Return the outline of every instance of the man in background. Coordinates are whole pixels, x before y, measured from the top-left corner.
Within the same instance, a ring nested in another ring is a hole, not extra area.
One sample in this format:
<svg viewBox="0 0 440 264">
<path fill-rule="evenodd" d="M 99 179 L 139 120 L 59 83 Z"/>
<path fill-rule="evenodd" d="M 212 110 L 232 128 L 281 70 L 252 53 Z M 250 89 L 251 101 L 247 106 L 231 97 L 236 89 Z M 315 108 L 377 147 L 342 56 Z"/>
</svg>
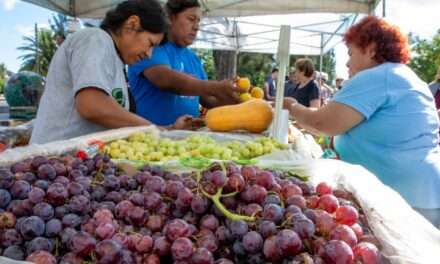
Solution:
<svg viewBox="0 0 440 264">
<path fill-rule="evenodd" d="M 267 78 L 264 84 L 264 88 L 265 98 L 267 100 L 272 101 L 275 99 L 276 93 L 276 81 L 278 77 L 278 72 L 280 71 L 276 68 L 274 68 L 271 73 Z"/>
</svg>

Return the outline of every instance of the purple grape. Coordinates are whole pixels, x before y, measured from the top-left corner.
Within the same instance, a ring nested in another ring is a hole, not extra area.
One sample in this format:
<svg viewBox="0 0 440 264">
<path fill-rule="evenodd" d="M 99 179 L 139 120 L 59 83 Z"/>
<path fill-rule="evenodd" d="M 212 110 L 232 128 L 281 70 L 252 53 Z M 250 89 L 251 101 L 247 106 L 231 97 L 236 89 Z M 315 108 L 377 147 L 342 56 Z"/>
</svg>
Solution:
<svg viewBox="0 0 440 264">
<path fill-rule="evenodd" d="M 16 245 L 12 245 L 12 246 L 7 247 L 4 251 L 2 255 L 4 257 L 19 261 L 20 261 L 25 259 L 25 255 L 23 251 L 20 247 Z"/>
<path fill-rule="evenodd" d="M 214 232 L 219 226 L 219 222 L 217 218 L 213 215 L 204 215 L 200 221 L 200 228 L 205 228 Z"/>
<path fill-rule="evenodd" d="M 283 214 L 284 214 L 283 210 L 279 205 L 273 204 L 269 204 L 265 206 L 263 212 L 263 219 L 265 220 L 272 221 L 276 223 L 280 223 L 283 218 Z"/>
<path fill-rule="evenodd" d="M 6 248 L 15 245 L 21 245 L 23 241 L 23 240 L 19 233 L 14 229 L 5 229 L 7 230 L 3 230 L 0 234 L 0 238 L 1 246 L 3 246 L 3 248 Z"/>
<path fill-rule="evenodd" d="M 84 175 L 82 171 L 77 169 L 72 169 L 74 170 L 71 170 L 69 174 L 71 176 L 69 177 L 75 180 L 80 177 L 84 177 Z"/>
<path fill-rule="evenodd" d="M 263 221 L 259 224 L 258 228 L 258 232 L 264 237 L 262 238 L 267 238 L 274 235 L 278 232 L 277 228 L 274 222 L 270 221 Z"/>
<path fill-rule="evenodd" d="M 148 193 L 144 193 L 144 199 L 145 207 L 149 210 L 153 210 L 157 209 L 162 202 L 162 200 L 161 195 L 155 192 L 146 192 Z"/>
<path fill-rule="evenodd" d="M 288 229 L 284 229 L 279 232 L 276 237 L 276 243 L 279 248 L 281 255 L 286 257 L 289 256 L 294 256 L 300 252 L 302 250 L 303 246 L 302 242 L 298 234 L 293 231 Z"/>
<path fill-rule="evenodd" d="M 208 200 L 204 197 L 197 195 L 195 195 L 192 200 L 191 203 L 191 208 L 194 213 L 199 214 L 203 214 L 207 211 L 208 207 Z"/>
<path fill-rule="evenodd" d="M 143 207 L 144 205 L 144 195 L 138 192 L 135 192 L 130 195 L 129 200 L 135 205 Z"/>
<path fill-rule="evenodd" d="M 111 201 L 115 203 L 118 203 L 122 201 L 123 200 L 123 196 L 120 192 L 112 191 L 107 193 L 104 199 L 106 201 Z"/>
<path fill-rule="evenodd" d="M 24 220 L 23 221 L 20 226 L 20 232 L 23 237 L 27 240 L 43 235 L 43 234 L 45 230 L 45 224 L 43 220 L 40 217 L 36 216 L 32 216 L 30 217 L 29 217 Z"/>
<path fill-rule="evenodd" d="M 30 162 L 20 162 L 13 164 L 11 167 L 11 172 L 15 174 L 18 173 L 23 173 L 30 172 L 32 170 Z"/>
<path fill-rule="evenodd" d="M 45 194 L 44 190 L 38 187 L 32 187 L 28 195 L 29 200 L 33 203 L 36 204 L 41 202 L 44 200 Z"/>
<path fill-rule="evenodd" d="M 40 166 L 39 166 L 37 175 L 39 179 L 48 180 L 53 180 L 56 178 L 57 174 L 56 170 L 55 169 L 52 165 L 48 164 L 44 164 Z"/>
<path fill-rule="evenodd" d="M 59 176 L 52 182 L 56 183 L 60 183 L 67 188 L 69 186 L 70 182 L 70 181 L 67 177 L 63 176 Z"/>
<path fill-rule="evenodd" d="M 103 200 L 107 193 L 104 187 L 100 186 L 97 186 L 93 191 L 91 194 L 91 198 L 94 200 L 99 202 Z"/>
<path fill-rule="evenodd" d="M 152 175 L 148 172 L 139 172 L 134 175 L 134 179 L 136 180 L 137 184 L 142 185 L 144 185 L 151 176 Z"/>
<path fill-rule="evenodd" d="M 24 172 L 20 178 L 16 176 L 17 181 L 18 180 L 22 180 L 26 181 L 31 184 L 35 182 L 37 179 L 37 178 L 34 173 L 30 172 L 25 172 L 25 174 Z"/>
<path fill-rule="evenodd" d="M 182 182 L 176 181 L 168 181 L 166 185 L 165 192 L 165 194 L 169 197 L 173 199 L 176 199 L 178 195 L 178 192 L 184 188 L 184 186 Z"/>
<path fill-rule="evenodd" d="M 214 258 L 211 252 L 205 248 L 198 248 L 192 255 L 191 259 L 191 263 L 194 264 L 214 264 Z"/>
<path fill-rule="evenodd" d="M 229 225 L 229 230 L 230 228 L 231 232 L 232 235 L 235 239 L 240 238 L 245 235 L 248 231 L 248 225 L 245 221 L 241 220 L 237 220 L 239 221 L 231 221 Z"/>
<path fill-rule="evenodd" d="M 67 174 L 67 169 L 65 165 L 59 162 L 55 162 L 53 165 L 53 167 L 55 170 L 57 176 L 67 176 L 68 172 Z"/>
<path fill-rule="evenodd" d="M 68 227 L 75 228 L 82 224 L 82 220 L 78 215 L 74 214 L 67 214 L 62 218 L 62 222 L 64 227 Z"/>
<path fill-rule="evenodd" d="M 165 237 L 161 236 L 154 240 L 154 242 L 153 251 L 159 255 L 160 256 L 165 256 L 169 254 L 171 250 L 171 245 Z"/>
<path fill-rule="evenodd" d="M 46 197 L 49 202 L 50 203 L 54 205 L 62 205 L 67 201 L 68 197 L 68 192 L 66 188 L 66 187 L 59 183 L 54 183 L 49 186 L 49 187 L 46 193 Z"/>
<path fill-rule="evenodd" d="M 69 252 L 62 257 L 60 261 L 60 264 L 81 264 L 83 263 L 83 259 L 74 254 L 75 253 Z"/>
<path fill-rule="evenodd" d="M 10 191 L 11 194 L 14 199 L 25 199 L 28 197 L 28 193 L 30 192 L 31 187 L 29 183 L 25 181 L 19 180 L 14 183 L 11 188 Z"/>
<path fill-rule="evenodd" d="M 9 204 L 12 198 L 10 194 L 7 190 L 1 189 L 0 190 L 0 208 L 6 208 Z"/>
<path fill-rule="evenodd" d="M 59 206 L 55 208 L 54 216 L 59 219 L 61 219 L 66 215 L 70 213 L 70 211 L 67 205 L 62 205 L 64 206 Z"/>
<path fill-rule="evenodd" d="M 315 232 L 315 226 L 311 220 L 307 219 L 299 219 L 294 222 L 294 226 L 293 230 L 302 238 L 300 239 L 311 239 Z"/>
<path fill-rule="evenodd" d="M 165 234 L 170 241 L 174 241 L 178 238 L 183 237 L 187 237 L 189 234 L 189 229 L 188 225 L 184 220 L 178 219 L 173 219 L 165 228 Z"/>
<path fill-rule="evenodd" d="M 31 164 L 32 169 L 36 170 L 42 165 L 48 163 L 48 161 L 46 157 L 41 156 L 37 156 L 32 159 Z"/>
<path fill-rule="evenodd" d="M 164 180 L 161 177 L 157 176 L 153 176 L 149 178 L 144 186 L 144 190 L 152 192 L 163 193 L 165 189 L 166 184 Z"/>
<path fill-rule="evenodd" d="M 53 245 L 47 238 L 41 237 L 36 237 L 27 244 L 26 249 L 26 254 L 29 255 L 37 251 L 44 251 L 51 252 L 53 249 Z"/>
<path fill-rule="evenodd" d="M 254 254 L 258 252 L 260 252 L 263 247 L 263 239 L 261 235 L 257 232 L 253 231 L 251 231 L 246 234 L 243 237 L 242 243 L 245 250 L 249 253 Z"/>
<path fill-rule="evenodd" d="M 191 206 L 192 200 L 194 196 L 192 192 L 187 188 L 184 188 L 178 192 L 178 194 L 176 202 L 179 205 L 183 207 L 189 208 Z"/>
<path fill-rule="evenodd" d="M 107 190 L 112 191 L 112 190 L 117 191 L 120 189 L 120 183 L 119 178 L 113 175 L 108 175 L 104 177 L 104 181 L 103 185 Z"/>
<path fill-rule="evenodd" d="M 62 244 L 67 245 L 69 244 L 71 239 L 78 231 L 77 231 L 73 228 L 69 228 L 71 227 L 67 228 L 66 228 L 61 231 L 60 236 Z"/>
<path fill-rule="evenodd" d="M 72 236 L 69 242 L 69 248 L 71 251 L 79 256 L 83 257 L 87 256 L 95 250 L 96 244 L 96 240 L 89 234 L 85 232 L 80 231 Z"/>
<path fill-rule="evenodd" d="M 69 203 L 68 207 L 71 212 L 84 215 L 88 213 L 90 209 L 90 202 L 88 198 L 87 198 L 83 195 L 79 195 L 72 197 Z"/>
<path fill-rule="evenodd" d="M 33 211 L 34 215 L 38 216 L 42 219 L 46 221 L 47 221 L 54 217 L 54 211 L 53 207 L 50 204 L 43 202 L 36 204 L 33 209 Z"/>
<path fill-rule="evenodd" d="M 107 239 L 100 242 L 96 245 L 96 249 L 95 251 L 99 260 L 99 263 L 106 264 L 119 263 L 122 257 L 122 248 L 120 244 L 112 240 Z"/>
<path fill-rule="evenodd" d="M 61 221 L 57 219 L 50 219 L 46 224 L 45 233 L 46 237 L 55 237 L 59 235 L 62 230 L 63 229 Z"/>
<path fill-rule="evenodd" d="M 47 190 L 49 186 L 49 182 L 44 180 L 37 180 L 34 184 L 34 186 L 39 188 L 43 190 L 43 191 L 47 191 Z"/>
<path fill-rule="evenodd" d="M 171 250 L 172 255 L 174 259 L 179 260 L 183 260 L 191 257 L 191 256 L 193 252 L 193 243 L 187 238 L 183 237 L 179 237 L 172 243 Z"/>
</svg>

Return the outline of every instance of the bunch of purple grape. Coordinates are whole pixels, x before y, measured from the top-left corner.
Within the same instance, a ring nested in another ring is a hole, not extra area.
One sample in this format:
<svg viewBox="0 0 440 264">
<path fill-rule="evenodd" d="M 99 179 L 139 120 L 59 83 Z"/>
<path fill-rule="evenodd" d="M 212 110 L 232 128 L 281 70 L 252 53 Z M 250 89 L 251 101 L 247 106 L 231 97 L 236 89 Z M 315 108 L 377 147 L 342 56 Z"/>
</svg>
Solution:
<svg viewBox="0 0 440 264">
<path fill-rule="evenodd" d="M 360 263 L 369 264 L 380 263 L 382 259 L 377 241 L 370 233 L 360 209 L 348 193 L 336 190 L 321 182 L 317 187 L 281 172 L 261 169 L 254 166 L 238 166 L 232 163 L 224 164 L 214 163 L 206 171 L 179 174 L 165 171 L 159 167 L 146 166 L 132 176 L 127 175 L 105 156 L 97 155 L 83 160 L 69 156 L 49 158 L 38 157 L 0 168 L 0 255 L 17 260 L 27 260 L 38 264 L 123 263 L 186 263 L 190 264 L 267 263 Z"/>
</svg>

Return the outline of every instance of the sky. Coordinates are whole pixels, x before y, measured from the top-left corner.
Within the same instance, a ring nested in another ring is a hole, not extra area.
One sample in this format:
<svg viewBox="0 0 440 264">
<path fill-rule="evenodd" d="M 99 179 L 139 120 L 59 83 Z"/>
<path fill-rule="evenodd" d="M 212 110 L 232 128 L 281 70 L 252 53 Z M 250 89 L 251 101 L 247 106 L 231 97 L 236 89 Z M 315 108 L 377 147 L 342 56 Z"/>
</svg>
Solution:
<svg viewBox="0 0 440 264">
<path fill-rule="evenodd" d="M 22 53 L 16 49 L 24 43 L 22 39 L 24 35 L 32 35 L 35 23 L 40 27 L 48 27 L 48 21 L 54 13 L 45 9 L 17 0 L 0 0 L 0 63 L 5 63 L 8 69 L 12 71 L 18 71 L 21 62 L 18 58 Z M 440 4 L 440 0 L 422 0 L 418 1 L 412 0 L 388 0 L 386 10 L 386 19 L 392 23 L 400 26 L 403 31 L 407 33 L 412 32 L 424 38 L 432 38 L 440 27 L 439 17 Z M 347 78 L 347 68 L 344 66 L 348 58 L 345 46 L 343 43 L 336 46 L 336 75 Z M 376 10 L 377 14 L 382 14 L 381 3 Z"/>
</svg>

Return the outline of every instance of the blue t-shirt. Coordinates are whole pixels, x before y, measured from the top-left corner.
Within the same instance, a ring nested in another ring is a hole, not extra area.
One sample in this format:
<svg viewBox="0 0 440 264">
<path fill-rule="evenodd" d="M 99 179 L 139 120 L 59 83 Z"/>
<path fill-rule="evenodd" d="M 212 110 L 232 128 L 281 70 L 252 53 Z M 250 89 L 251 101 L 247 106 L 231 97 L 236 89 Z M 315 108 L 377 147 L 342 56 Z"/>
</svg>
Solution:
<svg viewBox="0 0 440 264">
<path fill-rule="evenodd" d="M 145 69 L 158 65 L 163 65 L 180 72 L 188 74 L 200 80 L 206 80 L 207 76 L 200 60 L 193 51 L 185 47 L 180 47 L 173 43 L 169 42 L 154 49 L 151 59 L 145 59 L 129 67 L 128 76 L 131 90 L 136 103 L 136 110 L 137 114 L 158 125 L 170 125 L 174 123 L 178 117 L 187 114 L 197 118 L 200 114 L 199 107 L 199 96 L 182 96 L 161 89 L 156 86 L 145 77 L 143 73 Z"/>
<path fill-rule="evenodd" d="M 361 72 L 345 83 L 343 89 L 337 92 L 333 101 L 352 107 L 364 116 L 365 120 L 341 136 L 335 137 L 335 147 L 342 160 L 363 166 L 377 176 L 381 181 L 401 194 L 411 206 L 422 208 L 440 208 L 440 154 L 438 133 L 439 129 L 439 120 L 435 109 L 433 97 L 427 85 L 406 65 L 393 63 L 386 63 Z M 375 195 L 373 189 L 371 195 Z"/>
</svg>

